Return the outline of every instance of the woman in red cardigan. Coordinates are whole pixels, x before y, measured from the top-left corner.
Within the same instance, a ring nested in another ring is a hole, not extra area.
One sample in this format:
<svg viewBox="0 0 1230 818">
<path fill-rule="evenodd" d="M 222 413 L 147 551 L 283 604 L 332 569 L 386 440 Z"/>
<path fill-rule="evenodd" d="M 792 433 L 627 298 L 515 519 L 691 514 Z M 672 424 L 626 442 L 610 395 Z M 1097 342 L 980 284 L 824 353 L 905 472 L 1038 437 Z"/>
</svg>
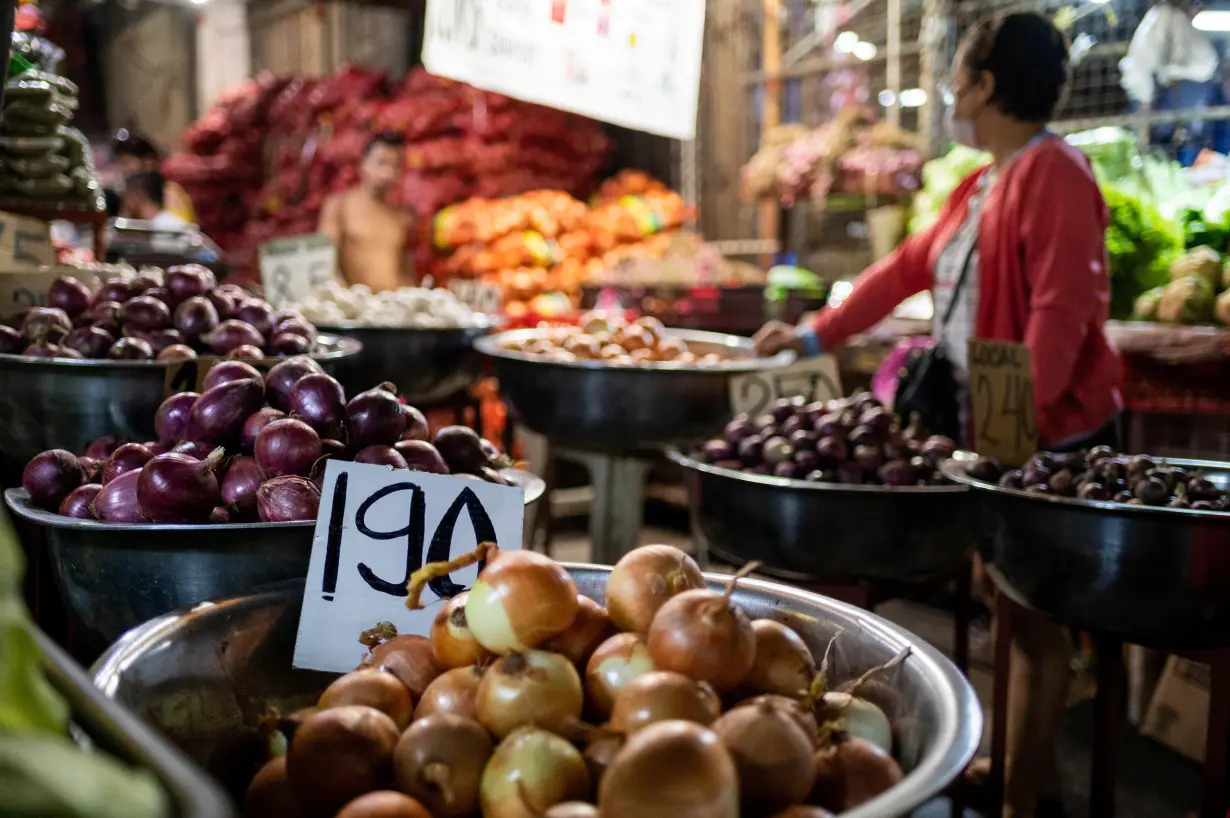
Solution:
<svg viewBox="0 0 1230 818">
<path fill-rule="evenodd" d="M 788 348 L 807 355 L 833 349 L 850 336 L 872 327 L 908 296 L 930 287 L 935 304 L 934 335 L 952 363 L 958 392 L 963 392 L 968 338 L 1022 341 L 1030 350 L 1039 433 L 1042 445 L 1051 450 L 1117 442 L 1120 363 L 1103 330 L 1110 303 L 1104 235 L 1108 214 L 1089 164 L 1081 153 L 1046 130 L 1069 78 L 1067 42 L 1047 18 L 1021 12 L 978 24 L 962 40 L 952 74 L 946 121 L 952 140 L 990 153 L 993 163 L 958 186 L 934 226 L 905 240 L 893 254 L 864 272 L 843 304 L 821 312 L 812 326 L 797 328 L 776 322 L 766 325 L 754 338 L 758 351 L 765 354 Z M 1064 629 L 1048 621 L 1021 627 L 1014 644 L 1020 654 L 1014 664 L 1009 744 L 1008 816 L 1056 815 L 1060 787 L 1053 746 L 1069 683 L 1069 647 Z"/>
</svg>

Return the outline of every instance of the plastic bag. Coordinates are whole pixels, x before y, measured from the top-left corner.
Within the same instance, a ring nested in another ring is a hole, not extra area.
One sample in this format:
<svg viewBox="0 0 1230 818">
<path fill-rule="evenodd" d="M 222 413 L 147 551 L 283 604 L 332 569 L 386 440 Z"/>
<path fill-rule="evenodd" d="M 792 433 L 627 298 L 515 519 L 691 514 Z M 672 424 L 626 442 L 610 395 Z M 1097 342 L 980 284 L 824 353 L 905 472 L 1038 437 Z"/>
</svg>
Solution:
<svg viewBox="0 0 1230 818">
<path fill-rule="evenodd" d="M 0 151 L 19 157 L 36 157 L 60 151 L 64 142 L 62 138 L 54 136 L 29 137 L 25 136 L 0 136 Z"/>
<path fill-rule="evenodd" d="M 1207 82 L 1212 79 L 1218 66 L 1218 57 L 1209 37 L 1196 29 L 1187 13 L 1166 3 L 1153 6 L 1145 15 L 1133 36 L 1127 55 L 1120 62 L 1121 84 L 1131 97 L 1141 103 L 1150 103 L 1155 99 L 1156 83 L 1166 85 L 1181 80 Z"/>
<path fill-rule="evenodd" d="M 16 176 L 26 178 L 43 178 L 67 172 L 71 168 L 69 159 L 59 154 L 52 153 L 37 157 L 15 158 L 10 159 L 5 162 L 6 169 Z"/>
</svg>

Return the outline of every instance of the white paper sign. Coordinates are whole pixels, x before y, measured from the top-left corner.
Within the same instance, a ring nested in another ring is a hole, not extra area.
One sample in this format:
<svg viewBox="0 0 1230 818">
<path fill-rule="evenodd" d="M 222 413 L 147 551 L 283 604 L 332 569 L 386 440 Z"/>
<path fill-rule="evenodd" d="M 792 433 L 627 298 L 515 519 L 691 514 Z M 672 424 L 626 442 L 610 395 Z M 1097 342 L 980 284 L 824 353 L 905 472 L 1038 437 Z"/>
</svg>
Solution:
<svg viewBox="0 0 1230 818">
<path fill-rule="evenodd" d="M 337 251 L 329 238 L 323 235 L 310 235 L 269 241 L 260 247 L 260 268 L 266 299 L 276 309 L 292 302 L 299 302 L 331 281 L 335 280 L 337 261 Z"/>
<path fill-rule="evenodd" d="M 802 396 L 807 402 L 836 399 L 843 396 L 838 366 L 835 356 L 825 354 L 808 358 L 786 367 L 739 376 L 731 379 L 730 396 L 733 410 L 737 413 L 745 413 L 753 417 L 764 412 L 778 399 Z"/>
<path fill-rule="evenodd" d="M 428 0 L 423 51 L 423 63 L 431 73 L 469 83 L 484 89 L 642 131 L 686 141 L 695 138 L 705 14 L 705 0 Z"/>
<path fill-rule="evenodd" d="M 358 641 L 361 633 L 382 621 L 392 622 L 401 634 L 427 635 L 441 600 L 471 587 L 480 568 L 475 565 L 433 582 L 423 592 L 424 609 L 413 612 L 404 607 L 410 575 L 427 563 L 451 559 L 474 550 L 480 542 L 495 541 L 502 550 L 520 550 L 523 536 L 524 490 L 470 479 L 399 470 L 388 467 L 329 460 L 326 469 L 294 655 L 294 667 L 337 672 L 353 670 L 367 649 Z"/>
<path fill-rule="evenodd" d="M 476 312 L 491 314 L 497 314 L 502 311 L 503 303 L 501 291 L 499 287 L 470 279 L 458 278 L 451 278 L 448 283 L 448 289 L 463 303 Z"/>
</svg>

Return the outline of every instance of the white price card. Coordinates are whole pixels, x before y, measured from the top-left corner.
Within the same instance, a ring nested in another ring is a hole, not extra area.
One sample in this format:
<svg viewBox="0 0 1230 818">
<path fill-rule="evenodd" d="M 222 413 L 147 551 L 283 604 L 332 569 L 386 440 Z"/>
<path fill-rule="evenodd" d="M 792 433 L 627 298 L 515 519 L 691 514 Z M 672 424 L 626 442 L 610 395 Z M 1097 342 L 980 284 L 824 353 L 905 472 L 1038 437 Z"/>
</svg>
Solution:
<svg viewBox="0 0 1230 818">
<path fill-rule="evenodd" d="M 474 280 L 459 278 L 453 278 L 448 281 L 448 288 L 460 301 L 468 306 L 472 311 L 489 314 L 497 314 L 502 311 L 503 303 L 502 294 L 499 287 Z"/>
<path fill-rule="evenodd" d="M 260 265 L 262 281 L 267 301 L 277 309 L 291 302 L 300 302 L 319 288 L 336 279 L 337 251 L 331 240 L 326 235 L 312 235 L 273 240 L 262 245 L 260 249 Z"/>
<path fill-rule="evenodd" d="M 351 671 L 359 664 L 366 649 L 359 641 L 360 634 L 381 622 L 391 622 L 401 634 L 427 635 L 441 601 L 464 591 L 472 584 L 483 563 L 432 581 L 422 593 L 423 610 L 411 611 L 404 606 L 411 574 L 427 563 L 450 560 L 475 549 L 480 542 L 496 542 L 501 550 L 520 550 L 523 536 L 524 490 L 465 478 L 399 470 L 383 466 L 329 460 L 326 469 L 293 660 L 294 667 L 337 672 Z"/>
<path fill-rule="evenodd" d="M 802 397 L 808 402 L 835 399 L 843 396 L 838 365 L 835 356 L 824 354 L 810 357 L 789 366 L 735 377 L 730 383 L 730 396 L 733 412 L 745 413 L 753 417 L 766 411 L 776 399 Z"/>
<path fill-rule="evenodd" d="M 4 212 L 0 212 L 0 265 L 7 267 L 37 267 L 57 264 L 57 255 L 50 237 L 50 227 L 48 222 Z"/>
<path fill-rule="evenodd" d="M 634 129 L 682 140 L 695 139 L 706 0 L 428 0 L 423 49 L 423 63 L 431 73 L 471 84 L 484 89 Z"/>
</svg>

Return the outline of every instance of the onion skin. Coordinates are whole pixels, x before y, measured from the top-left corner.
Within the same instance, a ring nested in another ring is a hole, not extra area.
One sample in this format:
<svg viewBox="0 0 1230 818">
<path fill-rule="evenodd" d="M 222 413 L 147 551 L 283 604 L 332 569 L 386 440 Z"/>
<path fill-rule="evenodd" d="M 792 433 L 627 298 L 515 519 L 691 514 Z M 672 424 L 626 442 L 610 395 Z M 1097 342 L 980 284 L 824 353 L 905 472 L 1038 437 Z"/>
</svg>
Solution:
<svg viewBox="0 0 1230 818">
<path fill-rule="evenodd" d="M 265 474 L 271 477 L 290 475 L 305 476 L 321 455 L 320 437 L 311 427 L 299 420 L 284 418 L 266 424 L 256 439 L 254 449 L 255 457 Z"/>
<path fill-rule="evenodd" d="M 239 380 L 252 380 L 261 381 L 260 372 L 250 365 L 239 361 L 223 361 L 211 367 L 203 379 L 202 386 L 205 391 L 224 383 Z"/>
<path fill-rule="evenodd" d="M 440 453 L 451 472 L 476 473 L 479 468 L 488 465 L 488 459 L 481 446 L 481 440 L 476 432 L 468 427 L 455 425 L 441 428 L 434 436 L 432 443 Z"/>
<path fill-rule="evenodd" d="M 174 446 L 171 450 L 176 453 L 184 454 L 198 459 L 203 459 L 209 455 L 216 447 L 209 443 L 193 441 L 182 441 Z"/>
<path fill-rule="evenodd" d="M 578 606 L 576 586 L 567 571 L 555 561 L 532 551 L 501 552 L 481 573 L 467 595 L 466 614 L 470 629 L 477 641 L 491 652 L 502 655 L 538 647 L 569 628 L 576 616 Z"/>
<path fill-rule="evenodd" d="M 69 493 L 81 485 L 84 479 L 84 472 L 77 458 L 73 453 L 63 449 L 53 449 L 41 453 L 32 458 L 23 469 L 22 486 L 28 493 L 32 504 L 37 507 L 50 510 L 58 508 L 60 504 Z"/>
<path fill-rule="evenodd" d="M 479 811 L 481 778 L 494 749 L 490 736 L 476 721 L 439 713 L 414 721 L 402 735 L 394 751 L 394 776 L 398 789 L 421 801 L 428 809 L 433 818 L 469 818 Z"/>
<path fill-rule="evenodd" d="M 212 271 L 202 265 L 196 264 L 187 264 L 169 268 L 165 271 L 163 276 L 166 288 L 177 301 L 183 301 L 196 296 L 203 296 L 217 286 L 216 277 Z"/>
<path fill-rule="evenodd" d="M 542 649 L 561 654 L 570 660 L 579 669 L 584 669 L 592 655 L 601 644 L 618 633 L 605 610 L 596 602 L 583 595 L 578 595 L 578 608 L 576 617 L 569 628 L 543 645 Z"/>
<path fill-rule="evenodd" d="M 72 319 L 85 312 L 89 307 L 92 295 L 88 287 L 77 279 L 71 276 L 59 276 L 52 283 L 48 289 L 47 296 L 47 303 L 49 307 L 61 309 Z"/>
<path fill-rule="evenodd" d="M 371 445 L 360 450 L 354 457 L 354 462 L 390 467 L 394 469 L 407 470 L 408 466 L 404 458 L 392 447 L 383 445 Z"/>
<path fill-rule="evenodd" d="M 20 354 L 26 345 L 21 333 L 17 330 L 7 325 L 0 325 L 0 353 L 5 354 Z"/>
<path fill-rule="evenodd" d="M 861 738 L 886 753 L 891 754 L 893 747 L 892 726 L 885 713 L 876 705 L 864 699 L 842 692 L 828 692 L 814 705 L 817 722 L 823 724 L 834 723 L 839 730 L 853 737 Z"/>
<path fill-rule="evenodd" d="M 118 360 L 149 360 L 154 358 L 154 351 L 150 342 L 142 338 L 124 337 L 117 340 L 108 351 L 108 358 Z"/>
<path fill-rule="evenodd" d="M 58 510 L 59 515 L 81 519 L 94 519 L 91 506 L 98 493 L 102 490 L 103 486 L 98 483 L 87 483 L 72 490 L 59 505 Z"/>
<path fill-rule="evenodd" d="M 609 768 L 599 787 L 598 807 L 601 818 L 681 818 L 686 814 L 687 818 L 740 818 L 736 767 L 719 739 L 711 730 L 686 721 L 665 721 L 651 725 L 630 737 Z"/>
<path fill-rule="evenodd" d="M 401 440 L 394 444 L 393 449 L 402 456 L 410 470 L 439 474 L 450 474 L 449 470 L 443 459 L 433 445 L 423 440 Z"/>
<path fill-rule="evenodd" d="M 251 298 L 240 303 L 234 308 L 233 317 L 238 320 L 246 323 L 263 336 L 269 335 L 273 329 L 274 319 L 274 311 L 268 303 L 261 299 Z"/>
<path fill-rule="evenodd" d="M 806 693 L 817 673 L 813 657 L 805 642 L 789 627 L 773 620 L 761 619 L 752 622 L 752 629 L 755 636 L 755 657 L 752 667 L 741 682 L 741 686 L 754 692 L 787 696 L 798 696 Z"/>
<path fill-rule="evenodd" d="M 188 418 L 193 406 L 200 395 L 195 392 L 182 392 L 169 397 L 160 405 L 155 417 L 155 428 L 159 441 L 172 445 L 185 439 L 188 425 Z"/>
<path fill-rule="evenodd" d="M 687 590 L 704 589 L 705 582 L 700 569 L 692 558 L 676 547 L 665 545 L 647 545 L 631 551 L 617 562 L 607 579 L 605 600 L 610 618 L 620 631 L 647 634 L 654 617 L 663 604 L 672 597 Z"/>
<path fill-rule="evenodd" d="M 352 801 L 336 815 L 336 818 L 433 818 L 422 803 L 402 793 L 391 790 L 377 790 L 366 794 Z"/>
<path fill-rule="evenodd" d="M 320 490 L 310 480 L 295 476 L 284 476 L 270 479 L 263 483 L 257 491 L 257 506 L 258 514 L 262 522 L 279 522 L 312 521 L 316 519 L 320 498 Z"/>
<path fill-rule="evenodd" d="M 302 335 L 288 332 L 274 334 L 269 343 L 269 347 L 271 354 L 279 356 L 304 354 L 310 352 L 312 348 L 312 342 Z"/>
<path fill-rule="evenodd" d="M 482 814 L 484 818 L 540 818 L 542 811 L 556 804 L 586 798 L 590 791 L 590 778 L 583 759 L 578 751 L 563 738 L 545 730 L 527 727 L 508 736 L 497 748 L 483 772 L 481 784 Z"/>
<path fill-rule="evenodd" d="M 260 407 L 264 394 L 263 386 L 259 381 L 246 379 L 226 382 L 205 390 L 194 404 L 189 415 L 186 436 L 188 440 L 226 445 L 237 441 L 247 418 Z"/>
<path fill-rule="evenodd" d="M 838 737 L 815 753 L 815 782 L 809 801 L 837 813 L 852 809 L 876 797 L 901 781 L 903 777 L 901 768 L 893 758 L 864 740 L 856 737 Z"/>
<path fill-rule="evenodd" d="M 73 328 L 72 322 L 68 315 L 61 309 L 48 307 L 33 307 L 27 311 L 22 324 L 22 333 L 24 338 L 31 343 L 57 343 L 72 332 Z"/>
<path fill-rule="evenodd" d="M 284 412 L 269 407 L 265 407 L 256 411 L 246 419 L 241 430 L 240 439 L 241 448 L 248 453 L 252 453 L 261 430 L 271 422 L 288 417 Z"/>
<path fill-rule="evenodd" d="M 141 472 L 137 470 L 124 473 L 105 485 L 95 498 L 91 506 L 92 513 L 96 519 L 107 522 L 118 523 L 141 523 L 148 522 L 139 510 L 137 495 L 137 485 Z"/>
<path fill-rule="evenodd" d="M 187 338 L 194 339 L 215 329 L 220 322 L 217 310 L 212 302 L 206 298 L 199 296 L 195 296 L 180 303 L 174 311 L 173 320 L 174 327 Z"/>
<path fill-rule="evenodd" d="M 409 689 L 414 698 L 418 700 L 433 680 L 440 675 L 441 669 L 435 662 L 430 641 L 425 637 L 418 635 L 402 635 L 395 637 L 372 649 L 371 656 L 364 664 L 371 667 L 377 667 L 393 674 Z"/>
<path fill-rule="evenodd" d="M 374 708 L 358 705 L 348 705 L 321 711 L 310 716 L 298 726 L 287 750 L 287 776 L 299 802 L 311 805 L 313 813 L 333 815 L 353 799 L 384 786 L 392 773 L 392 756 L 399 737 L 399 730 L 388 716 Z"/>
<path fill-rule="evenodd" d="M 104 464 L 101 477 L 101 484 L 106 485 L 119 476 L 130 471 L 142 469 L 154 456 L 153 452 L 143 444 L 137 443 L 126 443 L 117 448 L 111 455 Z"/>
<path fill-rule="evenodd" d="M 135 292 L 129 282 L 123 279 L 114 278 L 105 282 L 94 296 L 93 300 L 96 307 L 101 302 L 113 302 L 121 304 L 134 296 Z"/>
<path fill-rule="evenodd" d="M 562 732 L 579 721 L 583 704 L 581 680 L 572 664 L 562 656 L 544 651 L 531 650 L 502 657 L 487 670 L 479 684 L 476 701 L 479 722 L 498 738 L 506 737 L 518 728 L 533 725 L 556 732 Z"/>
<path fill-rule="evenodd" d="M 429 441 L 430 436 L 429 425 L 425 415 L 415 407 L 406 405 L 403 410 L 406 416 L 406 429 L 401 439 L 409 441 L 417 440 L 424 441 Z"/>
<path fill-rule="evenodd" d="M 257 518 L 257 506 L 256 493 L 266 478 L 255 458 L 248 456 L 241 456 L 232 461 L 220 483 L 220 500 L 238 518 L 244 520 L 252 520 Z"/>
<path fill-rule="evenodd" d="M 478 721 L 477 692 L 483 673 L 476 665 L 451 669 L 438 676 L 429 684 L 419 700 L 415 713 L 415 718 L 421 718 L 437 713 L 445 713 Z"/>
<path fill-rule="evenodd" d="M 290 390 L 289 403 L 292 414 L 307 423 L 323 436 L 331 437 L 336 436 L 332 432 L 340 427 L 345 415 L 345 398 L 344 391 L 340 383 L 330 376 L 322 373 L 313 373 L 304 376 L 298 380 Z"/>
<path fill-rule="evenodd" d="M 722 741 L 738 770 L 740 798 L 745 811 L 773 812 L 804 801 L 812 790 L 815 774 L 814 751 L 812 743 L 791 717 L 767 702 L 733 708 L 713 723 L 712 729 Z"/>
<path fill-rule="evenodd" d="M 243 344 L 230 350 L 226 355 L 226 360 L 262 360 L 265 356 L 263 350 L 258 346 L 250 344 Z"/>
<path fill-rule="evenodd" d="M 252 780 L 247 789 L 243 803 L 243 818 L 303 818 L 303 814 L 286 777 L 286 757 L 282 755 L 272 759 L 264 765 Z"/>
<path fill-rule="evenodd" d="M 75 350 L 88 359 L 100 359 L 106 356 L 107 352 L 116 340 L 110 333 L 101 328 L 93 326 L 86 326 L 74 330 L 72 334 L 65 340 L 64 346 Z"/>
<path fill-rule="evenodd" d="M 290 411 L 289 394 L 295 383 L 305 375 L 324 372 L 315 360 L 305 356 L 297 356 L 278 363 L 270 369 L 265 379 L 267 394 L 266 399 L 271 406 L 285 412 Z"/>
<path fill-rule="evenodd" d="M 283 334 L 294 334 L 302 336 L 310 342 L 315 342 L 318 333 L 314 326 L 299 314 L 283 317 L 283 311 L 275 315 L 275 326 L 272 334 L 275 336 Z"/>
<path fill-rule="evenodd" d="M 198 460 L 187 455 L 172 452 L 155 457 L 141 469 L 138 485 L 138 502 L 141 513 L 151 521 L 167 523 L 205 523 L 221 497 L 218 482 L 214 473 L 225 455 L 225 450 L 219 447 L 203 460 Z"/>
<path fill-rule="evenodd" d="M 126 437 L 112 435 L 110 436 L 104 436 L 94 440 L 88 445 L 85 452 L 86 456 L 92 457 L 102 461 L 108 459 L 113 452 L 125 443 L 130 442 Z"/>
<path fill-rule="evenodd" d="M 673 597 L 662 606 L 655 617 L 647 638 L 650 654 L 658 669 L 676 671 L 699 681 L 706 681 L 720 692 L 736 688 L 755 662 L 755 636 L 746 613 L 721 593 L 705 590 L 691 590 Z"/>
<path fill-rule="evenodd" d="M 437 614 L 433 622 L 430 633 L 431 646 L 436 664 L 445 669 L 456 669 L 487 662 L 494 656 L 479 644 L 469 629 L 465 612 L 468 594 L 464 592 L 451 598 Z"/>
<path fill-rule="evenodd" d="M 104 461 L 86 455 L 77 458 L 83 472 L 83 479 L 85 483 L 97 483 L 101 484 L 101 479 L 102 469 Z"/>
<path fill-rule="evenodd" d="M 166 304 L 155 298 L 143 295 L 131 299 L 123 304 L 120 315 L 121 323 L 147 332 L 172 327 L 172 316 Z"/>
<path fill-rule="evenodd" d="M 666 671 L 655 671 L 634 678 L 616 694 L 610 720 L 611 729 L 629 736 L 653 723 L 669 720 L 685 720 L 708 727 L 721 715 L 721 700 L 708 684 L 694 681 L 680 674 Z"/>
<path fill-rule="evenodd" d="M 156 359 L 164 361 L 175 360 L 192 360 L 198 357 L 197 353 L 189 346 L 182 344 L 173 344 L 166 347 L 157 354 Z"/>
<path fill-rule="evenodd" d="M 611 715 L 615 697 L 634 679 L 657 670 L 643 638 L 636 634 L 624 633 L 612 637 L 600 645 L 591 656 L 585 670 L 585 688 L 588 704 L 593 712 L 605 718 Z"/>
<path fill-rule="evenodd" d="M 818 723 L 814 713 L 810 706 L 805 706 L 804 702 L 798 699 L 774 694 L 766 694 L 741 701 L 736 706 L 752 705 L 761 706 L 768 706 L 776 709 L 793 719 L 815 747 L 819 745 L 819 732 Z"/>
<path fill-rule="evenodd" d="M 259 348 L 264 342 L 263 335 L 248 323 L 234 319 L 228 319 L 221 322 L 211 331 L 201 336 L 200 340 L 207 345 L 218 355 L 224 355 L 241 346 L 250 345 Z"/>
<path fill-rule="evenodd" d="M 393 675 L 377 668 L 365 668 L 348 673 L 334 681 L 320 696 L 316 707 L 322 710 L 349 705 L 364 705 L 378 710 L 389 716 L 401 731 L 411 723 L 414 712 L 414 702 L 408 689 Z"/>
<path fill-rule="evenodd" d="M 405 432 L 407 419 L 402 406 L 396 395 L 396 387 L 390 383 L 384 383 L 377 387 L 359 394 L 350 400 L 345 409 L 345 421 L 351 447 L 357 450 L 370 446 L 381 446 L 392 447 Z"/>
</svg>

